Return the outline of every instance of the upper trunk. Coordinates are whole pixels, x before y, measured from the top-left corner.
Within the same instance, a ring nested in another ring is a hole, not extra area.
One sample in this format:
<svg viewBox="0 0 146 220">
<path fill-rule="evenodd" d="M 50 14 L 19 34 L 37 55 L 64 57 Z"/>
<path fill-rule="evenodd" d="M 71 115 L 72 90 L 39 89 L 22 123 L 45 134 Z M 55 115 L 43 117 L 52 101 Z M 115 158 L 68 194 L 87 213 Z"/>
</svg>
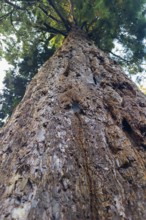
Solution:
<svg viewBox="0 0 146 220">
<path fill-rule="evenodd" d="M 7 124 L 1 131 L 0 135 L 1 141 L 0 155 L 1 167 L 0 172 L 1 176 L 0 183 L 0 219 L 33 220 L 31 219 L 44 220 L 84 220 L 88 219 L 93 220 L 142 220 L 146 219 L 146 164 L 145 160 L 146 155 L 145 151 L 146 147 L 146 98 L 128 78 L 117 64 L 111 60 L 91 42 L 87 39 L 85 35 L 79 31 L 74 31 L 68 36 L 63 45 L 50 60 L 45 63 L 31 82 L 21 103 L 16 110 Z"/>
</svg>

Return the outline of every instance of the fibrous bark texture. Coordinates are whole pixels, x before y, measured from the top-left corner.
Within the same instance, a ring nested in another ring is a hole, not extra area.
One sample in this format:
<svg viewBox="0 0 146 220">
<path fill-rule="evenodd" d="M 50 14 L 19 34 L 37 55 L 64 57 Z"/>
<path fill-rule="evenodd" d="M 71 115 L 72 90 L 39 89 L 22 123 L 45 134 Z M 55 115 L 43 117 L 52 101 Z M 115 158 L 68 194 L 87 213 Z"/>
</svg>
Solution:
<svg viewBox="0 0 146 220">
<path fill-rule="evenodd" d="M 142 220 L 146 219 L 146 104 L 146 98 L 123 72 L 119 66 L 102 52 L 79 31 L 74 31 L 68 36 L 63 45 L 50 60 L 45 63 L 28 87 L 25 95 L 22 101 L 13 114 L 11 118 L 0 132 L 0 220 L 84 220 L 88 219 L 93 220 Z"/>
</svg>

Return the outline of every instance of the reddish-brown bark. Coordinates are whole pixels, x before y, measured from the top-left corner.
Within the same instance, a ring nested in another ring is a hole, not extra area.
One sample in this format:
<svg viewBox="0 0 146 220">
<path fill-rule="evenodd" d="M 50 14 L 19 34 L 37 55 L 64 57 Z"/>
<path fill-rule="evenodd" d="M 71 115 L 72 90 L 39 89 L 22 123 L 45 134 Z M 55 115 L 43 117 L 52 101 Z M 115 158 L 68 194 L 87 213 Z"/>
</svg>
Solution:
<svg viewBox="0 0 146 220">
<path fill-rule="evenodd" d="M 93 220 L 142 220 L 146 219 L 146 145 L 146 98 L 123 72 L 119 66 L 101 51 L 79 31 L 74 31 L 68 36 L 63 45 L 50 60 L 45 63 L 28 87 L 25 96 L 13 114 L 11 118 L 0 132 L 0 141 L 1 145 L 0 152 L 0 219 L 33 220 L 84 220 L 88 219 Z"/>
</svg>

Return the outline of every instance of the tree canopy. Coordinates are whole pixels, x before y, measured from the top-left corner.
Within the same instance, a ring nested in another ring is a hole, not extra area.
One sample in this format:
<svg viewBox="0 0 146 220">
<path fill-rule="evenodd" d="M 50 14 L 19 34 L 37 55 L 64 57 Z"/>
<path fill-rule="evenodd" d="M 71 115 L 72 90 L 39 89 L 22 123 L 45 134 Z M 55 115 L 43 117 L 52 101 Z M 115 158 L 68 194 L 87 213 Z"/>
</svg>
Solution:
<svg viewBox="0 0 146 220">
<path fill-rule="evenodd" d="M 6 90 L 4 90 L 4 94 L 8 97 L 10 94 L 14 104 L 10 106 L 15 106 L 19 99 L 17 99 L 16 85 L 21 85 L 22 90 L 18 96 L 21 97 L 24 92 L 26 85 L 36 71 L 36 70 L 53 52 L 61 43 L 64 37 L 66 37 L 73 27 L 77 27 L 86 32 L 90 39 L 94 41 L 99 48 L 111 54 L 115 41 L 119 43 L 123 46 L 124 50 L 121 60 L 118 56 L 116 58 L 126 65 L 135 70 L 135 67 L 140 70 L 141 68 L 141 63 L 146 59 L 146 48 L 145 44 L 146 30 L 146 0 L 65 0 L 10 0 L 1 0 L 0 21 L 1 45 L 4 45 L 0 51 L 0 55 L 4 57 L 8 62 L 14 66 L 13 70 L 7 73 L 5 80 Z M 3 117 L 6 113 L 10 114 L 12 110 L 5 111 Z"/>
<path fill-rule="evenodd" d="M 7 0 L 2 0 L 1 5 L 0 19 L 1 19 L 1 33 L 6 36 L 15 34 L 17 37 L 17 43 L 21 43 L 21 49 L 26 50 L 32 42 L 32 38 L 38 37 L 46 37 L 51 39 L 58 34 L 65 36 L 68 34 L 73 26 L 77 26 L 86 31 L 90 37 L 102 49 L 110 51 L 114 46 L 113 41 L 118 40 L 127 49 L 128 53 L 126 53 L 130 60 L 136 61 L 140 60 L 145 56 L 144 39 L 146 35 L 146 0 L 110 0 L 112 1 L 104 0 L 54 0 L 14 0 L 11 1 Z M 9 42 L 9 48 L 11 44 L 13 44 Z"/>
</svg>

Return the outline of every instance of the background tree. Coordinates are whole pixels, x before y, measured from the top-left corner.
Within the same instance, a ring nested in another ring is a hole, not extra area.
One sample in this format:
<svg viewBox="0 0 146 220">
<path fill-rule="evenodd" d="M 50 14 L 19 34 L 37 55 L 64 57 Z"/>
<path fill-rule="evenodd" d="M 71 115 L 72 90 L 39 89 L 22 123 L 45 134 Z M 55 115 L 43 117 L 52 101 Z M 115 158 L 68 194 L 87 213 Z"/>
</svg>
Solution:
<svg viewBox="0 0 146 220">
<path fill-rule="evenodd" d="M 73 219 L 110 220 L 117 219 L 124 220 L 128 219 L 141 220 L 146 219 L 145 205 L 146 201 L 145 191 L 146 185 L 146 138 L 145 134 L 146 128 L 146 98 L 122 71 L 119 65 L 94 45 L 93 41 L 102 48 L 109 51 L 113 48 L 112 42 L 116 39 L 120 39 L 128 50 L 126 59 L 134 59 L 138 62 L 144 58 L 143 53 L 145 25 L 145 1 L 99 1 L 54 1 L 50 0 L 38 1 L 12 1 L 4 0 L 2 6 L 2 18 L 6 18 L 3 23 L 10 24 L 10 18 L 15 27 L 17 36 L 19 36 L 20 46 L 19 52 L 20 58 L 23 53 L 22 47 L 29 45 L 29 41 L 36 33 L 36 37 L 43 34 L 46 38 L 63 45 L 55 53 L 42 67 L 29 84 L 23 99 L 14 112 L 11 118 L 0 131 L 0 140 L 1 144 L 0 155 L 0 172 L 1 176 L 0 185 L 0 207 L 1 219 L 31 219 L 51 219 L 60 220 Z M 12 33 L 11 26 L 8 30 L 3 26 L 3 33 Z M 24 34 L 27 26 L 29 30 Z M 143 24 L 139 30 L 139 24 Z M 65 41 L 61 36 L 66 37 Z"/>
<path fill-rule="evenodd" d="M 9 71 L 8 70 L 6 75 L 3 84 L 4 82 L 4 88 L 1 94 L 1 99 L 0 103 L 2 107 L 0 110 L 1 127 L 4 123 L 4 120 L 9 116 L 10 116 L 17 105 L 20 102 L 24 95 L 26 88 L 26 87 L 32 78 L 37 72 L 39 67 L 41 67 L 44 62 L 52 55 L 55 49 L 55 48 L 51 46 L 52 47 L 48 48 L 48 40 L 41 42 L 38 41 L 41 39 L 37 39 L 36 42 L 33 42 L 33 47 L 29 48 L 23 55 L 24 57 L 18 60 L 14 59 L 10 56 L 10 60 L 9 61 L 13 67 Z"/>
</svg>

